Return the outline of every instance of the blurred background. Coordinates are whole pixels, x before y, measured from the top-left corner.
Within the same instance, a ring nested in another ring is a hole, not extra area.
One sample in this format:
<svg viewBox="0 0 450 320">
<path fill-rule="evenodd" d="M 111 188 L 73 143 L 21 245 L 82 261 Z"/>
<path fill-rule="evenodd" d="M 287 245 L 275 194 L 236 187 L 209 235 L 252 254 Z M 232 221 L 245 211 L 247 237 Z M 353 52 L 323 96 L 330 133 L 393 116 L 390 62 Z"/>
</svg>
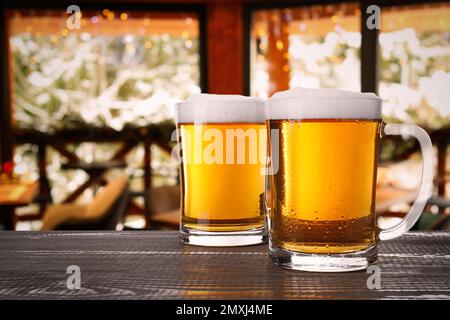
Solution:
<svg viewBox="0 0 450 320">
<path fill-rule="evenodd" d="M 381 30 L 370 30 L 365 27 L 368 2 L 304 1 L 196 1 L 141 1 L 135 2 L 78 1 L 79 11 L 68 11 L 64 2 L 19 1 L 2 5 L 1 51 L 0 158 L 2 163 L 0 181 L 0 216 L 4 229 L 24 230 L 57 229 L 177 229 L 179 210 L 179 175 L 177 163 L 171 158 L 174 103 L 198 92 L 244 94 L 268 98 L 275 92 L 297 86 L 312 88 L 332 88 L 379 93 L 383 100 L 383 118 L 388 123 L 417 123 L 428 131 L 435 147 L 435 191 L 415 229 L 448 229 L 450 209 L 449 143 L 450 139 L 450 2 L 427 1 L 381 1 Z M 421 173 L 421 164 L 418 144 L 411 138 L 383 138 L 378 176 L 376 209 L 381 227 L 396 223 L 407 213 L 416 195 Z M 79 28 L 73 28 L 68 19 L 79 23 Z"/>
</svg>

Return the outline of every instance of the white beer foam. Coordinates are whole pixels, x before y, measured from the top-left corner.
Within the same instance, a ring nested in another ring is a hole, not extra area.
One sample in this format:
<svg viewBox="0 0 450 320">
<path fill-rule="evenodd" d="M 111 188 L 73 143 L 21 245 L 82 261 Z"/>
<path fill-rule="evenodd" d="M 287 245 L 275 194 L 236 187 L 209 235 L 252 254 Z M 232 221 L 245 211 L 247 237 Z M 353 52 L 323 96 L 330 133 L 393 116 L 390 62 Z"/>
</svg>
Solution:
<svg viewBox="0 0 450 320">
<path fill-rule="evenodd" d="M 381 119 L 381 112 L 382 100 L 375 93 L 362 93 L 332 89 L 315 89 L 293 88 L 292 89 L 274 94 L 269 100 L 266 112 L 266 119 L 365 119 Z"/>
<path fill-rule="evenodd" d="M 176 104 L 175 116 L 178 123 L 192 123 L 196 122 L 215 123 L 243 122 L 248 123 L 265 123 L 265 101 L 259 98 L 236 95 L 202 94 L 194 94 L 184 101 Z"/>
</svg>

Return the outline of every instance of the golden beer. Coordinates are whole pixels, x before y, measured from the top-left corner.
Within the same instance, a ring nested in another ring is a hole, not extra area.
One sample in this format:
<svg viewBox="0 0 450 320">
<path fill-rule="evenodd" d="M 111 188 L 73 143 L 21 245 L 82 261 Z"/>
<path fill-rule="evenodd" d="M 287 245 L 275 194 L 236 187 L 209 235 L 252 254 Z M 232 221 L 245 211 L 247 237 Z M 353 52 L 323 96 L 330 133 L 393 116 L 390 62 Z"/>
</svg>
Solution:
<svg viewBox="0 0 450 320">
<path fill-rule="evenodd" d="M 181 139 L 183 158 L 181 170 L 183 196 L 182 201 L 182 222 L 185 227 L 205 231 L 238 231 L 255 229 L 263 227 L 264 223 L 263 201 L 264 189 L 264 176 L 261 171 L 260 155 L 265 156 L 266 150 L 266 129 L 264 124 L 256 123 L 215 123 L 206 125 L 186 124 L 180 124 L 178 128 Z M 210 162 L 206 158 L 209 154 L 207 149 L 211 147 L 211 142 L 205 142 L 205 136 L 209 132 L 213 132 L 218 136 L 223 137 L 225 141 L 212 152 Z M 227 162 L 227 146 L 233 145 L 233 157 L 228 156 Z M 196 152 L 201 155 L 200 161 L 196 161 Z M 244 135 L 240 139 L 236 136 L 239 132 Z M 244 158 L 239 162 L 240 153 Z M 243 145 L 241 139 L 246 138 Z M 235 140 L 231 143 L 227 139 Z M 223 155 L 217 158 L 218 153 Z"/>
<path fill-rule="evenodd" d="M 264 115 L 264 103 L 261 99 L 234 95 L 222 95 L 198 94 L 177 105 L 176 113 L 178 145 L 181 151 L 180 176 L 182 193 L 181 198 L 181 221 L 180 234 L 182 242 L 196 245 L 215 246 L 234 246 L 255 244 L 267 241 L 266 214 L 264 198 L 267 147 L 267 133 Z"/>
<path fill-rule="evenodd" d="M 380 124 L 379 120 L 324 119 L 322 120 L 269 120 L 270 129 L 278 129 L 280 133 L 280 165 L 277 173 L 272 176 L 271 225 L 272 241 L 281 248 L 308 253 L 347 253 L 367 248 L 375 243 L 376 235 L 374 208 L 374 189 L 376 181 L 376 166 Z"/>
<path fill-rule="evenodd" d="M 270 230 L 269 253 L 275 263 L 287 268 L 307 271 L 334 272 L 362 270 L 377 261 L 377 247 L 379 240 L 389 240 L 404 234 L 416 223 L 431 194 L 432 186 L 433 148 L 429 137 L 423 129 L 411 124 L 386 124 L 382 122 L 381 112 L 382 100 L 373 93 L 361 93 L 331 89 L 312 89 L 294 88 L 287 91 L 276 93 L 270 98 L 266 112 L 269 139 L 270 191 L 268 195 L 269 225 Z M 376 178 L 379 142 L 382 135 L 413 135 L 419 142 L 423 158 L 422 179 L 417 199 L 404 219 L 393 227 L 382 229 L 377 227 L 375 213 Z"/>
</svg>

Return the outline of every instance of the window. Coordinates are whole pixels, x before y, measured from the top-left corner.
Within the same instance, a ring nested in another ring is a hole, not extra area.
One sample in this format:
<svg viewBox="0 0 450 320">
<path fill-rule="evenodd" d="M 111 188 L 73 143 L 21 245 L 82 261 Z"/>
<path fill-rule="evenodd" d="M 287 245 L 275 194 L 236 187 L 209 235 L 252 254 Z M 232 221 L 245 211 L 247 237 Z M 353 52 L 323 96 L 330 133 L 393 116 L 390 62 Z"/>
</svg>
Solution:
<svg viewBox="0 0 450 320">
<path fill-rule="evenodd" d="M 381 66 L 379 93 L 384 100 L 384 116 L 394 121 L 414 122 L 427 128 L 434 129 L 450 124 L 450 7 L 449 3 L 391 7 L 382 8 L 382 25 L 379 37 Z"/>
<path fill-rule="evenodd" d="M 10 14 L 10 40 L 12 53 L 14 77 L 13 94 L 13 109 L 16 126 L 20 128 L 32 128 L 42 131 L 80 125 L 108 126 L 120 130 L 125 124 L 144 125 L 171 118 L 169 105 L 175 100 L 184 98 L 199 91 L 199 58 L 198 21 L 195 15 L 191 14 L 113 12 L 105 8 L 102 12 L 81 14 L 81 30 L 67 30 L 66 25 L 67 13 L 27 11 L 15 11 Z"/>
<path fill-rule="evenodd" d="M 15 129 L 34 130 L 44 133 L 52 133 L 62 129 L 104 127 L 119 131 L 128 126 L 140 127 L 172 119 L 172 106 L 174 102 L 200 91 L 199 19 L 196 12 L 153 12 L 115 11 L 104 9 L 96 11 L 81 11 L 76 17 L 80 19 L 80 29 L 69 30 L 66 25 L 67 13 L 63 10 L 10 10 L 8 14 L 12 83 L 11 88 L 13 120 Z M 47 172 L 52 188 L 52 195 L 55 202 L 62 201 L 89 177 L 81 170 L 62 171 L 61 164 L 66 160 L 57 152 L 50 148 L 47 153 L 48 164 Z M 155 184 L 176 183 L 177 165 L 167 154 L 152 145 L 152 167 L 156 174 Z M 105 144 L 84 143 L 68 147 L 84 162 L 104 161 L 110 158 L 119 147 L 114 143 Z M 37 147 L 29 144 L 22 144 L 15 148 L 14 158 L 17 165 L 15 169 L 22 175 L 30 175 L 32 180 L 38 178 L 36 161 Z M 143 148 L 139 145 L 127 155 L 127 173 L 136 177 L 143 177 L 142 163 Z M 131 185 L 136 189 L 142 191 L 142 181 Z M 89 199 L 93 191 L 88 189 L 84 195 Z"/>
<path fill-rule="evenodd" d="M 338 4 L 308 5 L 284 8 L 274 3 L 272 9 L 261 9 L 253 7 L 250 11 L 250 68 L 249 77 L 250 95 L 266 98 L 276 92 L 296 86 L 311 88 L 332 88 L 361 91 L 361 79 L 375 79 L 375 74 L 361 74 L 361 64 L 367 68 L 376 65 L 375 52 L 368 52 L 362 62 L 360 53 L 361 43 L 371 51 L 374 32 L 361 33 L 361 2 L 345 2 Z M 444 195 L 447 182 L 448 150 L 446 137 L 450 123 L 450 4 L 423 1 L 421 5 L 381 6 L 381 29 L 379 33 L 379 72 L 378 93 L 383 99 L 383 118 L 388 122 L 404 122 L 417 123 L 429 132 L 438 150 L 438 189 L 440 195 Z M 420 169 L 418 146 L 414 140 L 395 139 L 391 137 L 383 140 L 380 159 L 383 166 L 379 171 L 379 184 L 414 190 L 417 185 Z M 397 161 L 402 161 L 397 165 L 391 165 Z"/>
<path fill-rule="evenodd" d="M 360 64 L 359 51 L 361 43 L 360 24 L 360 11 L 358 3 L 342 3 L 344 4 L 321 5 L 283 9 L 257 10 L 253 12 L 251 19 L 251 42 L 250 47 L 251 57 L 250 86 L 252 95 L 263 97 L 267 97 L 277 91 L 296 86 L 315 88 L 335 88 L 351 90 L 360 90 Z"/>
</svg>

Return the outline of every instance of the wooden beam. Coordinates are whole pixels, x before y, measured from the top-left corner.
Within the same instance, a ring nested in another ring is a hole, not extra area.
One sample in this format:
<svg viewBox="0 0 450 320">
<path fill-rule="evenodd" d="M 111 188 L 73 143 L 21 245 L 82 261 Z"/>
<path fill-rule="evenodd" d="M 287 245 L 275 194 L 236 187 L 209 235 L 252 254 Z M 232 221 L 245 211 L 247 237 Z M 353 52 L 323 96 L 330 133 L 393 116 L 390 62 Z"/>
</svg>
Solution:
<svg viewBox="0 0 450 320">
<path fill-rule="evenodd" d="M 73 192 L 62 202 L 64 203 L 69 203 L 73 202 L 88 188 L 102 178 L 103 174 L 107 171 L 105 170 L 100 170 L 102 171 L 98 171 L 91 173 L 90 172 L 89 178 Z"/>
<path fill-rule="evenodd" d="M 47 167 L 46 150 L 46 144 L 38 144 L 38 155 L 39 181 L 39 189 L 40 187 L 38 201 L 40 206 L 39 213 L 42 216 L 46 209 L 48 202 L 52 203 L 51 190 L 50 185 L 48 180 L 46 168 Z"/>
<path fill-rule="evenodd" d="M 176 17 L 160 18 L 154 14 L 148 14 L 147 18 L 143 14 L 136 16 L 135 12 L 123 11 L 116 12 L 116 18 L 112 20 L 108 20 L 98 12 L 87 13 L 83 12 L 80 29 L 66 30 L 65 22 L 68 15 L 63 11 L 54 11 L 60 15 L 52 16 L 46 11 L 34 11 L 36 16 L 23 16 L 28 12 L 24 11 L 19 11 L 21 15 L 15 14 L 10 21 L 10 35 L 15 35 L 31 31 L 43 35 L 62 35 L 61 32 L 67 32 L 66 35 L 87 32 L 93 35 L 101 35 L 122 36 L 130 34 L 136 34 L 141 35 L 148 34 L 152 35 L 157 34 L 168 34 L 175 37 L 184 37 L 194 39 L 198 37 L 199 33 L 199 28 L 198 21 L 195 16 L 191 14 L 187 20 L 187 14 Z M 127 21 L 123 21 L 118 17 L 122 13 L 127 13 Z M 164 15 L 164 13 L 159 14 Z"/>
<path fill-rule="evenodd" d="M 286 15 L 280 10 L 278 10 L 270 16 L 269 21 L 267 58 L 269 79 L 269 96 L 273 95 L 276 92 L 289 89 L 290 74 L 289 57 L 289 51 L 288 28 L 289 24 Z"/>
<path fill-rule="evenodd" d="M 67 158 L 70 162 L 76 162 L 81 160 L 73 153 L 68 150 L 67 151 L 66 145 L 63 143 L 54 143 L 49 145 L 53 148 L 63 156 Z"/>
<path fill-rule="evenodd" d="M 143 177 L 144 191 L 144 208 L 146 223 L 146 227 L 149 227 L 150 209 L 149 198 L 150 192 L 152 185 L 152 180 L 151 157 L 151 140 L 147 137 L 144 141 L 144 173 Z"/>
<path fill-rule="evenodd" d="M 139 141 L 143 141 L 146 135 L 154 139 L 162 139 L 170 141 L 171 134 L 175 129 L 173 122 L 169 120 L 162 122 L 153 124 L 143 127 L 126 127 L 120 131 L 115 130 L 107 127 L 101 128 L 87 126 L 74 129 L 66 129 L 58 130 L 52 133 L 46 133 L 31 129 L 25 130 L 14 129 L 14 134 L 15 140 L 18 144 L 27 143 L 31 143 L 36 144 L 41 143 L 50 144 L 61 143 L 66 144 L 71 143 L 94 142 L 102 143 L 107 142 L 121 142 L 126 141 L 135 144 Z"/>
<path fill-rule="evenodd" d="M 243 94 L 244 90 L 243 67 L 243 31 L 242 4 L 237 2 L 219 2 L 208 4 L 206 21 L 207 27 L 207 40 L 208 92 L 220 94 Z"/>
<path fill-rule="evenodd" d="M 13 159 L 12 143 L 13 139 L 11 127 L 11 113 L 10 90 L 10 83 L 9 53 L 10 55 L 6 12 L 2 7 L 0 10 L 0 45 L 2 49 L 0 51 L 0 164 Z"/>
<path fill-rule="evenodd" d="M 379 45 L 378 41 L 379 29 L 368 29 L 366 22 L 370 15 L 367 13 L 367 9 L 372 3 L 373 1 L 365 0 L 361 2 L 361 35 L 362 39 L 360 52 L 361 56 L 361 92 L 369 92 L 378 93 L 379 68 Z"/>
<path fill-rule="evenodd" d="M 103 175 L 110 169 L 104 169 L 100 170 L 87 172 L 90 177 L 62 202 L 67 203 L 73 202 L 88 188 L 95 183 L 99 183 L 103 181 Z M 132 141 L 124 142 L 123 146 L 119 149 L 111 159 L 111 161 L 119 160 L 123 160 L 129 151 L 135 147 L 136 143 L 137 142 Z"/>
<path fill-rule="evenodd" d="M 155 145 L 156 145 L 161 149 L 169 154 L 173 153 L 172 152 L 172 145 L 171 147 L 170 142 L 162 139 L 156 139 L 153 141 Z"/>
<path fill-rule="evenodd" d="M 448 142 L 446 141 L 442 141 L 439 143 L 437 143 L 438 156 L 437 171 L 438 196 L 446 197 L 446 186 L 447 182 L 445 178 L 446 177 L 447 169 L 446 169 Z"/>
</svg>

